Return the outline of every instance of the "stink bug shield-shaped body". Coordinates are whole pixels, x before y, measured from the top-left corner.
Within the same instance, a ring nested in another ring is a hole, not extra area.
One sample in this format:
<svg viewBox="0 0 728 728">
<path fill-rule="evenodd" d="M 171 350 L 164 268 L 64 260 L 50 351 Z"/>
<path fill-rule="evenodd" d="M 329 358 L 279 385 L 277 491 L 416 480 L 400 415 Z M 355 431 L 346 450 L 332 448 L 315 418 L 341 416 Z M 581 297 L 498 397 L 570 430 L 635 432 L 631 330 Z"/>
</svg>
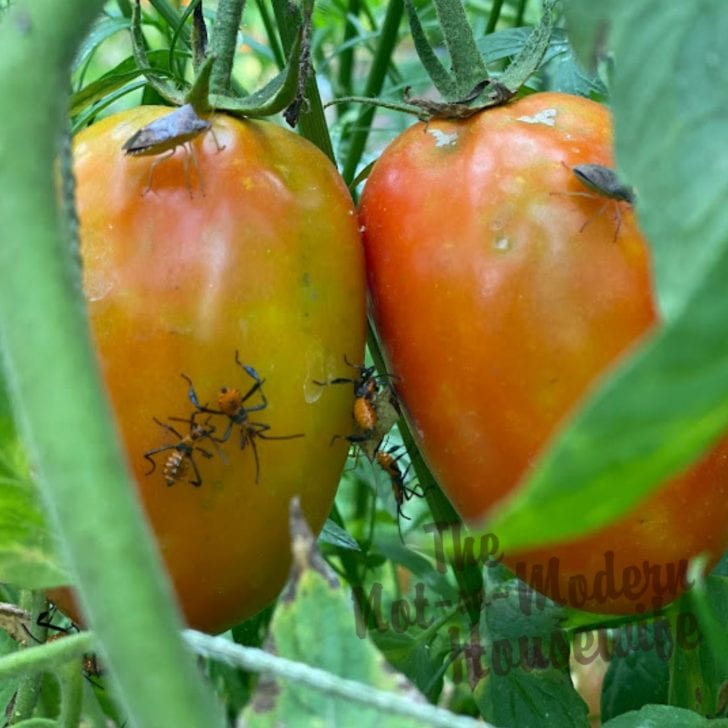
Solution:
<svg viewBox="0 0 728 728">
<path fill-rule="evenodd" d="M 194 110 L 191 104 L 186 104 L 176 110 L 152 122 L 138 131 L 124 143 L 122 148 L 129 156 L 152 156 L 175 150 L 177 146 L 186 144 L 200 134 L 212 128 L 211 122 L 200 118 Z"/>
<path fill-rule="evenodd" d="M 161 156 L 151 163 L 145 194 L 150 190 L 154 170 L 160 162 L 172 156 L 178 146 L 182 146 L 186 152 L 185 161 L 185 178 L 191 195 L 191 186 L 189 178 L 188 159 L 192 159 L 202 189 L 202 180 L 196 158 L 190 142 L 204 132 L 211 131 L 219 152 L 222 148 L 215 137 L 211 122 L 199 117 L 191 104 L 186 104 L 174 111 L 153 121 L 138 131 L 127 140 L 121 148 L 129 156 Z"/>
<path fill-rule="evenodd" d="M 601 214 L 610 201 L 614 201 L 616 209 L 616 227 L 614 239 L 617 240 L 622 221 L 622 214 L 619 203 L 624 202 L 630 205 L 634 204 L 635 199 L 634 190 L 629 186 L 621 182 L 613 169 L 599 164 L 588 163 L 575 166 L 571 168 L 572 172 L 583 185 L 592 192 L 574 192 L 566 194 L 580 195 L 586 197 L 600 197 L 607 199 L 597 213 L 597 215 Z M 591 218 L 584 222 L 581 228 L 582 232 L 591 221 Z"/>
<path fill-rule="evenodd" d="M 634 204 L 634 192 L 631 187 L 622 183 L 613 169 L 597 164 L 583 164 L 574 166 L 572 170 L 574 174 L 584 185 L 598 194 L 608 198 Z"/>
</svg>

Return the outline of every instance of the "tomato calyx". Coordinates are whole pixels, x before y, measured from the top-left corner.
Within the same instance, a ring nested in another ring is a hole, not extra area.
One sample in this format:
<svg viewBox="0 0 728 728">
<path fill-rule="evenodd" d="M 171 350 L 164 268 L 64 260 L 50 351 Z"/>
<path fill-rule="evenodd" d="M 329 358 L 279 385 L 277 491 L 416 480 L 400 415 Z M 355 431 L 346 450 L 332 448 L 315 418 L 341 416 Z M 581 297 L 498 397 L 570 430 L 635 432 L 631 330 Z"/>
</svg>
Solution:
<svg viewBox="0 0 728 728">
<path fill-rule="evenodd" d="M 453 60 L 454 76 L 444 68 L 426 37 L 415 10 L 408 1 L 407 6 L 411 30 L 419 58 L 443 99 L 439 100 L 410 96 L 410 87 L 404 88 L 403 102 L 378 100 L 373 98 L 355 96 L 341 97 L 330 102 L 326 106 L 342 103 L 360 103 L 416 115 L 422 122 L 437 119 L 465 119 L 487 109 L 503 105 L 515 97 L 531 75 L 539 68 L 549 44 L 553 27 L 553 8 L 555 0 L 544 0 L 541 22 L 532 31 L 523 47 L 503 73 L 496 79 L 490 78 L 475 43 L 473 33 L 459 7 L 458 3 L 440 2 L 437 13 L 444 15 L 441 30 Z"/>
<path fill-rule="evenodd" d="M 190 102 L 198 115 L 209 113 L 213 110 L 224 111 L 237 116 L 264 117 L 285 111 L 286 122 L 295 127 L 300 109 L 304 102 L 304 88 L 310 65 L 311 14 L 314 0 L 305 0 L 298 23 L 298 30 L 292 44 L 287 65 L 282 71 L 261 89 L 243 98 L 221 93 L 209 93 L 209 81 L 211 69 L 224 60 L 212 54 L 205 57 L 198 47 L 194 56 L 204 58 L 199 70 L 197 79 L 187 94 L 181 92 L 169 83 L 162 80 L 155 72 L 146 52 L 146 44 L 142 31 L 141 3 L 137 0 L 132 11 L 131 31 L 133 55 L 149 84 L 160 96 L 172 105 L 181 106 Z"/>
</svg>

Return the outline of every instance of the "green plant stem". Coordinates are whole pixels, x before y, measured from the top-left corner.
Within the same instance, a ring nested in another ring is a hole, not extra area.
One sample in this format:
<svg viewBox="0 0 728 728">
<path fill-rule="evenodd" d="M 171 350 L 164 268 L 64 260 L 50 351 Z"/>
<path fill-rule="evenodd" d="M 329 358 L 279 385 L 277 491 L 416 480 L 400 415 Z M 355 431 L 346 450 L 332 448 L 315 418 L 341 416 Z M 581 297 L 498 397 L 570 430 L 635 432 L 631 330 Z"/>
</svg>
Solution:
<svg viewBox="0 0 728 728">
<path fill-rule="evenodd" d="M 0 259 L 4 280 L 0 292 L 0 341 L 12 402 L 32 461 L 36 467 L 38 484 L 65 563 L 75 578 L 82 607 L 98 637 L 100 650 L 107 660 L 121 700 L 133 726 L 222 726 L 216 705 L 204 688 L 177 631 L 182 624 L 173 607 L 172 593 L 129 478 L 101 382 L 84 308 L 75 283 L 74 262 L 69 252 L 55 183 L 54 164 L 65 119 L 70 66 L 77 48 L 103 3 L 99 0 L 28 0 L 16 3 L 7 11 L 0 26 L 0 98 L 13 99 L 0 119 L 0 228 L 3 232 Z M 33 652 L 29 649 L 17 654 L 22 658 Z"/>
<path fill-rule="evenodd" d="M 442 491 L 426 464 L 416 444 L 409 425 L 405 417 L 401 417 L 398 426 L 405 446 L 419 483 L 423 490 L 430 512 L 436 522 L 444 531 L 462 523 L 460 517 Z M 461 565 L 455 564 L 452 555 L 446 550 L 447 557 L 453 568 L 454 575 L 467 606 L 469 619 L 474 625 L 480 619 L 480 605 L 477 595 L 482 594 L 483 580 L 481 569 L 475 564 Z M 387 371 L 382 353 L 372 321 L 370 319 L 367 342 L 367 346 L 379 373 Z"/>
<path fill-rule="evenodd" d="M 455 78 L 458 97 L 463 97 L 478 83 L 488 78 L 488 73 L 483 60 L 477 48 L 473 34 L 467 18 L 462 0 L 435 0 L 439 21 L 449 53 Z M 494 0 L 494 3 L 502 2 L 502 0 Z"/>
<path fill-rule="evenodd" d="M 0 658 L 0 683 L 42 671 L 54 670 L 70 660 L 80 660 L 81 656 L 93 648 L 93 635 L 89 632 L 81 632 L 44 644 L 31 646 L 26 649 L 11 653 Z"/>
<path fill-rule="evenodd" d="M 225 95 L 230 91 L 232 71 L 237 44 L 237 37 L 246 0 L 221 0 L 218 4 L 217 13 L 211 41 L 211 52 L 216 56 L 216 60 L 210 82 L 210 89 L 213 94 Z"/>
<path fill-rule="evenodd" d="M 381 30 L 379 43 L 373 61 L 363 96 L 370 97 L 375 97 L 379 95 L 383 87 L 387 72 L 398 37 L 399 28 L 404 10 L 403 0 L 390 0 Z M 343 166 L 342 175 L 348 184 L 353 180 L 365 148 L 369 133 L 377 108 L 372 106 L 361 111 L 354 125 L 354 130 L 351 136 L 347 156 Z"/>
<path fill-rule="evenodd" d="M 61 708 L 58 720 L 59 728 L 77 728 L 80 724 L 83 699 L 83 679 L 79 660 L 73 660 L 68 662 L 55 671 L 61 688 Z"/>
<path fill-rule="evenodd" d="M 354 62 L 354 49 L 350 42 L 357 35 L 357 28 L 352 19 L 358 17 L 361 9 L 361 0 L 349 0 L 346 15 L 346 21 L 344 29 L 344 35 L 342 43 L 344 47 L 339 56 L 338 84 L 339 90 L 342 95 L 353 95 L 352 78 L 352 74 Z M 346 112 L 347 108 L 345 104 L 337 109 L 339 117 Z"/>
<path fill-rule="evenodd" d="M 274 22 L 271 16 L 268 4 L 268 0 L 257 0 L 257 4 L 260 16 L 266 31 L 269 46 L 279 70 L 283 69 L 285 65 L 285 58 L 280 43 L 280 39 Z"/>
<path fill-rule="evenodd" d="M 519 2 L 516 11 L 514 22 L 514 27 L 521 27 L 524 21 L 525 11 L 528 0 L 519 0 Z"/>
<path fill-rule="evenodd" d="M 306 83 L 305 94 L 308 105 L 301 114 L 298 121 L 298 127 L 299 133 L 313 143 L 335 163 L 335 157 L 313 69 Z M 273 0 L 274 11 L 285 53 L 289 55 L 298 31 L 300 19 L 298 12 L 293 12 L 289 0 Z"/>
<path fill-rule="evenodd" d="M 40 691 L 42 676 L 40 671 L 25 673 L 20 679 L 12 714 L 9 719 L 9 724 L 13 725 L 31 717 L 37 703 Z M 39 592 L 24 591 L 21 595 L 20 606 L 32 615 L 33 621 L 29 628 L 31 636 L 31 647 L 36 641 L 41 642 L 45 641 L 47 629 L 43 627 L 39 627 L 36 622 L 38 615 L 45 610 L 47 602 L 44 595 Z"/>
<path fill-rule="evenodd" d="M 321 669 L 270 654 L 260 649 L 240 646 L 221 637 L 212 637 L 196 631 L 188 630 L 183 634 L 193 650 L 199 654 L 234 666 L 259 673 L 270 673 L 280 678 L 302 684 L 326 695 L 355 702 L 362 705 L 375 707 L 386 714 L 404 716 L 421 721 L 423 725 L 447 728 L 495 728 L 488 723 L 452 713 L 444 709 L 424 703 L 415 702 L 393 692 L 386 692 L 361 683 L 332 674 Z"/>
<path fill-rule="evenodd" d="M 491 10 L 486 27 L 485 33 L 486 35 L 494 32 L 500 16 L 503 3 L 503 0 L 493 0 L 493 4 Z"/>
<path fill-rule="evenodd" d="M 163 19 L 168 27 L 172 29 L 177 29 L 180 25 L 180 14 L 168 0 L 150 0 L 151 4 Z M 190 30 L 183 25 L 179 33 L 184 45 L 188 46 L 190 41 Z"/>
</svg>

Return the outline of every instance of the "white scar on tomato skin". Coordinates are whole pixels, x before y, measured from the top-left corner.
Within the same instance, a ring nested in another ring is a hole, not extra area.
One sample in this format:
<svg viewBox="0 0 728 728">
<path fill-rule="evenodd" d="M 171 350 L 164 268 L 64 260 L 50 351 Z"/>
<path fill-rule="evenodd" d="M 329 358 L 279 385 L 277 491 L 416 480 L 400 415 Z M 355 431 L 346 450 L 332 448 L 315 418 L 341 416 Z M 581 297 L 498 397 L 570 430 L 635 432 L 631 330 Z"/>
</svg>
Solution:
<svg viewBox="0 0 728 728">
<path fill-rule="evenodd" d="M 545 109 L 534 116 L 526 116 L 518 117 L 516 120 L 531 124 L 543 124 L 549 126 L 555 126 L 556 120 L 557 110 L 553 108 Z"/>
<path fill-rule="evenodd" d="M 435 138 L 435 147 L 451 146 L 455 144 L 458 138 L 458 133 L 456 132 L 449 134 L 437 129 L 431 128 L 426 131 Z"/>
</svg>

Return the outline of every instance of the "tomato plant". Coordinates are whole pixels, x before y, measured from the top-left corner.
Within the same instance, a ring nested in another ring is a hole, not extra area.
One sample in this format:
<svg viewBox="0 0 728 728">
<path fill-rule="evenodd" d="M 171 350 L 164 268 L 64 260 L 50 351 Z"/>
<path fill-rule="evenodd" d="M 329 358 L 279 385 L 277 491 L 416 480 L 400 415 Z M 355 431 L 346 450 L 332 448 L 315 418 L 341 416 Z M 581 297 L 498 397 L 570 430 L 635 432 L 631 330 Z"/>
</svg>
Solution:
<svg viewBox="0 0 728 728">
<path fill-rule="evenodd" d="M 83 131 L 74 142 L 85 288 L 96 349 L 132 472 L 189 625 L 217 632 L 260 610 L 280 591 L 289 568 L 288 503 L 297 494 L 312 526 L 320 529 L 329 511 L 346 453 L 343 443 L 330 447 L 332 436 L 350 430 L 352 397 L 349 387 L 322 387 L 314 382 L 349 372 L 343 359 L 362 361 L 364 340 L 364 285 L 363 260 L 354 212 L 348 192 L 331 164 L 308 141 L 272 124 L 215 116 L 212 124 L 220 149 L 209 132 L 169 158 L 127 157 L 121 147 L 133 133 L 170 110 L 162 107 L 142 107 L 114 115 Z M 172 448 L 186 436 L 192 451 Z M 230 409 L 231 394 L 238 404 Z"/>
<path fill-rule="evenodd" d="M 472 522 L 482 519 L 493 504 L 512 492 L 595 381 L 657 323 L 648 249 L 628 204 L 594 193 L 572 171 L 583 163 L 613 167 L 611 123 L 607 108 L 588 99 L 556 93 L 539 93 L 464 120 L 441 120 L 413 126 L 390 145 L 373 169 L 362 196 L 361 215 L 374 313 L 390 368 L 423 453 L 441 485 L 463 517 Z M 653 583 L 637 594 L 628 589 L 605 600 L 569 592 L 570 579 L 582 577 L 591 585 L 606 565 L 619 576 L 646 563 L 665 569 L 706 550 L 716 560 L 728 542 L 728 443 L 722 443 L 689 471 L 675 478 L 616 523 L 572 542 L 505 557 L 511 566 L 521 563 L 526 578 L 556 558 L 559 576 L 544 587 L 558 601 L 601 612 L 631 612 L 668 602 L 681 590 L 680 579 L 668 586 Z"/>
</svg>

